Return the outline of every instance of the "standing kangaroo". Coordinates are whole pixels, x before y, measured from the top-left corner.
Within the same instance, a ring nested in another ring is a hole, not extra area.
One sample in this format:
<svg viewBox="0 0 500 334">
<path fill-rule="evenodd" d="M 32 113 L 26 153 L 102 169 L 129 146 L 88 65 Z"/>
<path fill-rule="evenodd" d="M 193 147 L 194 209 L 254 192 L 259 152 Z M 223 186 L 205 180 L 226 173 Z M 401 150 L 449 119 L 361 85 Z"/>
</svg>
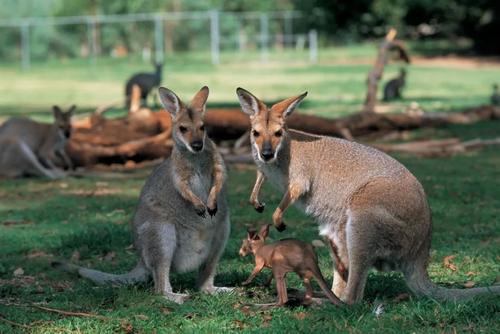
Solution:
<svg viewBox="0 0 500 334">
<path fill-rule="evenodd" d="M 318 220 L 320 234 L 327 238 L 335 265 L 333 287 L 334 294 L 350 305 L 362 299 L 369 269 L 373 266 L 379 270 L 396 270 L 402 272 L 410 289 L 417 294 L 444 300 L 458 300 L 489 293 L 500 294 L 500 286 L 462 290 L 441 288 L 430 282 L 427 271 L 431 241 L 431 214 L 423 188 L 416 178 L 399 162 L 378 150 L 353 142 L 340 139 L 314 135 L 287 129 L 286 119 L 294 110 L 307 93 L 281 101 L 270 108 L 246 90 L 238 88 L 237 93 L 243 111 L 250 116 L 251 128 L 251 143 L 253 156 L 258 168 L 256 181 L 249 201 L 258 212 L 265 208 L 257 197 L 264 181 L 267 177 L 274 186 L 286 193 L 273 214 L 273 222 L 279 231 L 285 228 L 282 218 L 285 210 L 294 203 L 304 211 Z"/>
<path fill-rule="evenodd" d="M 53 106 L 53 111 L 55 120 L 54 124 L 41 123 L 25 118 L 12 118 L 5 122 L 0 128 L 0 177 L 9 178 L 21 177 L 26 175 L 33 176 L 40 176 L 52 179 L 56 179 L 65 176 L 65 172 L 55 165 L 59 159 L 62 159 L 64 164 L 68 169 L 72 169 L 73 165 L 65 150 L 65 146 L 71 134 L 71 117 L 76 106 L 72 105 L 67 112 L 63 112 L 58 106 Z"/>
<path fill-rule="evenodd" d="M 304 302 L 311 303 L 313 296 L 313 290 L 310 281 L 313 276 L 329 300 L 335 305 L 340 306 L 343 304 L 332 292 L 328 287 L 318 265 L 318 259 L 312 245 L 306 243 L 297 239 L 283 239 L 271 244 L 265 244 L 265 240 L 269 233 L 269 224 L 262 226 L 258 234 L 250 229 L 247 234 L 247 238 L 243 239 L 239 254 L 243 257 L 251 253 L 255 255 L 255 266 L 250 276 L 241 284 L 246 285 L 250 284 L 253 280 L 262 270 L 265 267 L 271 268 L 275 279 L 278 296 L 278 300 L 277 305 L 281 306 L 286 304 L 288 300 L 285 277 L 288 272 L 296 272 L 303 280 L 306 291 Z"/>
<path fill-rule="evenodd" d="M 401 67 L 399 76 L 387 82 L 385 86 L 384 87 L 384 93 L 383 100 L 386 101 L 390 101 L 396 99 L 400 99 L 401 97 L 401 92 L 404 87 L 406 83 L 406 71 L 403 67 L 402 69 Z"/>
<path fill-rule="evenodd" d="M 163 64 L 159 63 L 155 63 L 155 72 L 149 73 L 139 73 L 135 74 L 127 80 L 125 88 L 126 105 L 127 109 L 130 106 L 133 86 L 136 85 L 140 88 L 141 102 L 142 105 L 147 105 L 147 98 L 153 88 L 160 86 L 162 80 L 162 76 Z"/>
<path fill-rule="evenodd" d="M 199 272 L 198 287 L 203 292 L 212 293 L 231 290 L 230 288 L 214 287 L 214 279 L 216 266 L 223 251 L 230 232 L 229 215 L 225 192 L 226 171 L 222 158 L 213 142 L 207 138 L 203 121 L 209 90 L 204 86 L 194 97 L 188 107 L 184 105 L 174 92 L 161 87 L 159 93 L 162 104 L 172 116 L 172 135 L 175 144 L 170 157 L 154 170 L 143 187 L 133 222 L 134 244 L 140 258 L 135 268 L 127 274 L 115 275 L 58 262 L 52 264 L 57 268 L 76 273 L 98 284 L 125 284 L 144 281 L 152 274 L 156 292 L 162 294 L 171 301 L 182 303 L 189 295 L 172 292 L 169 276 L 172 269 L 178 272 L 187 272 L 201 267 Z"/>
</svg>

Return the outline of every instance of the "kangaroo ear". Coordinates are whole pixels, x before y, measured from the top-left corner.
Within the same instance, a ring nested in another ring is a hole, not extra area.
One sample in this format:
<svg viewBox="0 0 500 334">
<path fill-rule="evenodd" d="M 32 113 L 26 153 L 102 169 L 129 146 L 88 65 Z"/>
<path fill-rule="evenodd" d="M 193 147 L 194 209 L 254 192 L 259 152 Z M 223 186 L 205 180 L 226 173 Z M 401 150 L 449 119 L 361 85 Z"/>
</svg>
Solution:
<svg viewBox="0 0 500 334">
<path fill-rule="evenodd" d="M 297 96 L 286 99 L 278 103 L 274 104 L 271 108 L 272 112 L 274 112 L 280 114 L 284 118 L 288 117 L 296 108 L 300 103 L 307 95 L 308 93 L 306 92 L 302 94 Z"/>
<path fill-rule="evenodd" d="M 271 225 L 269 224 L 265 224 L 267 225 L 262 226 L 259 232 L 259 237 L 261 237 L 263 239 L 267 238 L 268 234 L 269 234 L 269 230 Z"/>
<path fill-rule="evenodd" d="M 252 94 L 246 90 L 240 87 L 236 89 L 236 92 L 243 112 L 249 115 L 249 116 L 253 116 L 257 115 L 260 111 L 261 108 L 265 108 L 265 105 L 256 97 Z"/>
<path fill-rule="evenodd" d="M 166 110 L 174 117 L 181 109 L 182 103 L 177 95 L 172 91 L 164 87 L 159 87 L 158 91 L 161 103 Z"/>
<path fill-rule="evenodd" d="M 61 119 L 62 119 L 63 113 L 61 109 L 59 108 L 60 107 L 55 105 L 52 107 L 53 111 L 54 118 L 58 120 Z"/>
<path fill-rule="evenodd" d="M 71 105 L 67 112 L 66 113 L 67 116 L 70 117 L 72 116 L 75 109 L 76 109 L 76 105 Z"/>
<path fill-rule="evenodd" d="M 209 89 L 206 85 L 198 91 L 192 99 L 190 103 L 190 107 L 194 109 L 203 113 L 206 111 L 206 104 L 208 97 L 209 93 Z"/>
<path fill-rule="evenodd" d="M 257 234 L 257 232 L 253 229 L 248 229 L 247 232 L 247 238 L 250 240 L 254 239 Z"/>
</svg>

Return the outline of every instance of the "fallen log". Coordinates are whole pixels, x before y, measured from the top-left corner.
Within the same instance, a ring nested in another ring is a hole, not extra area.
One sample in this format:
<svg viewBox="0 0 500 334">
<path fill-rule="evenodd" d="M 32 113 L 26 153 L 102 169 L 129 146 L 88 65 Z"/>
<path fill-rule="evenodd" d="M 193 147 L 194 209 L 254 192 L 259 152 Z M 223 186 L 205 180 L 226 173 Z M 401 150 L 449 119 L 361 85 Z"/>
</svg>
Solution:
<svg viewBox="0 0 500 334">
<path fill-rule="evenodd" d="M 406 153 L 426 157 L 438 157 L 451 156 L 456 154 L 480 149 L 487 146 L 500 146 L 500 136 L 499 138 L 489 139 L 481 139 L 477 138 L 472 140 L 461 142 L 456 138 L 452 138 L 437 140 L 429 140 L 395 144 L 376 144 L 370 145 L 388 153 Z"/>
<path fill-rule="evenodd" d="M 171 134 L 171 117 L 166 111 L 153 112 L 143 108 L 122 118 L 116 119 L 97 118 L 89 128 L 88 122 L 81 122 L 84 126 L 76 125 L 68 146 L 68 153 L 76 166 L 88 166 L 98 164 L 123 164 L 128 161 L 138 162 L 163 158 L 169 155 L 172 147 Z M 297 113 L 291 116 L 288 121 L 288 127 L 295 129 L 316 134 L 350 138 L 354 137 L 364 141 L 404 132 L 423 127 L 434 127 L 446 124 L 467 124 L 490 119 L 500 119 L 500 108 L 491 106 L 483 106 L 453 113 L 411 113 L 391 114 L 361 113 L 338 119 L 331 119 Z M 250 126 L 248 117 L 237 108 L 231 109 L 211 109 L 207 111 L 205 122 L 210 137 L 220 143 L 227 140 L 236 141 L 237 149 L 231 153 L 242 153 L 248 145 L 247 133 Z"/>
</svg>

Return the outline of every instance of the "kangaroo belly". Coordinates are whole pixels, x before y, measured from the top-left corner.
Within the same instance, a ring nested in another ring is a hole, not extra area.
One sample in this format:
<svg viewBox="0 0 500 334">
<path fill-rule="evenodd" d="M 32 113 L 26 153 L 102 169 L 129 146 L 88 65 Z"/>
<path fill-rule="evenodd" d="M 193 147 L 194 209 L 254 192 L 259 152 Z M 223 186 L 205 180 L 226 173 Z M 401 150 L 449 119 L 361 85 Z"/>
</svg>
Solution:
<svg viewBox="0 0 500 334">
<path fill-rule="evenodd" d="M 210 251 L 213 237 L 213 231 L 214 227 L 209 224 L 201 222 L 199 228 L 193 229 L 177 228 L 177 244 L 172 263 L 174 271 L 182 273 L 197 269 L 202 263 L 206 261 Z"/>
</svg>

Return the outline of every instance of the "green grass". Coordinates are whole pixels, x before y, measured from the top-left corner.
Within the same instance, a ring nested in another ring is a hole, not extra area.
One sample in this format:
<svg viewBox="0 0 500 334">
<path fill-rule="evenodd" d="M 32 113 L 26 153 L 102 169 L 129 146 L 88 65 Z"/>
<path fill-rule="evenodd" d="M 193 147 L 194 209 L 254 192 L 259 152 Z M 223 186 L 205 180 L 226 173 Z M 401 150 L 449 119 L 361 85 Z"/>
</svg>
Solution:
<svg viewBox="0 0 500 334">
<path fill-rule="evenodd" d="M 167 57 L 164 72 L 163 84 L 174 90 L 184 99 L 190 98 L 202 85 L 207 84 L 211 89 L 209 105 L 237 105 L 235 87 L 243 86 L 265 100 L 270 101 L 294 95 L 307 90 L 310 94 L 301 106 L 302 112 L 333 117 L 359 111 L 364 100 L 366 88 L 365 81 L 377 51 L 372 43 L 357 46 L 341 47 L 320 50 L 318 64 L 310 64 L 307 60 L 307 53 L 286 51 L 270 53 L 268 63 L 260 63 L 259 53 L 249 52 L 244 54 L 222 53 L 222 64 L 218 66 L 211 65 L 207 54 L 201 53 L 177 54 Z M 124 83 L 131 74 L 137 71 L 151 70 L 151 66 L 134 58 L 121 59 L 98 59 L 94 66 L 87 60 L 54 60 L 44 63 L 35 63 L 30 71 L 22 72 L 17 64 L 0 64 L 0 118 L 18 114 L 30 114 L 42 118 L 50 114 L 50 106 L 54 104 L 68 105 L 74 103 L 78 105 L 80 111 L 93 109 L 99 105 L 122 100 Z M 408 81 L 403 100 L 392 104 L 389 108 L 400 112 L 413 101 L 420 103 L 423 108 L 432 111 L 453 110 L 488 102 L 492 83 L 497 82 L 500 75 L 500 67 L 491 65 L 463 67 L 451 64 L 444 66 L 418 63 L 409 67 Z M 386 67 L 383 81 L 396 76 L 400 65 L 392 63 Z"/>
<path fill-rule="evenodd" d="M 173 285 L 176 290 L 193 292 L 192 299 L 179 307 L 153 294 L 151 284 L 119 288 L 95 286 L 84 280 L 51 269 L 49 264 L 52 259 L 68 259 L 78 251 L 79 259 L 73 260 L 82 265 L 112 272 L 123 272 L 131 269 L 137 258 L 130 246 L 132 241 L 129 227 L 141 188 L 150 171 L 146 170 L 109 177 L 69 178 L 61 181 L 27 180 L 0 181 L 0 333 L 30 332 L 37 333 L 81 332 L 86 333 L 134 332 L 141 333 L 165 333 L 192 332 L 213 333 L 237 331 L 280 333 L 301 332 L 324 333 L 451 333 L 456 332 L 493 333 L 500 327 L 498 297 L 486 297 L 462 303 L 440 303 L 427 299 L 396 300 L 397 295 L 408 292 L 401 275 L 370 272 L 364 301 L 354 307 L 339 309 L 329 305 L 315 309 L 299 307 L 262 310 L 244 307 L 247 303 L 270 302 L 275 299 L 275 288 L 258 287 L 268 275 L 260 276 L 251 288 L 239 287 L 253 267 L 251 258 L 240 259 L 236 254 L 247 226 L 270 222 L 272 211 L 282 195 L 265 185 L 263 197 L 269 207 L 262 215 L 257 213 L 246 203 L 255 177 L 253 167 L 247 169 L 231 169 L 229 175 L 229 200 L 231 211 L 232 232 L 218 271 L 217 284 L 238 287 L 236 294 L 213 296 L 194 293 L 195 273 L 173 275 Z M 497 149 L 486 150 L 450 158 L 431 159 L 397 156 L 424 184 L 433 212 L 434 227 L 432 256 L 429 271 L 433 281 L 446 287 L 462 287 L 465 282 L 472 281 L 478 286 L 492 285 L 500 271 L 500 156 Z M 301 108 L 303 112 L 335 117 L 359 110 L 364 97 L 365 81 L 375 50 L 371 45 L 321 50 L 319 65 L 307 64 L 307 53 L 272 53 L 268 64 L 259 64 L 257 55 L 222 55 L 223 66 L 208 65 L 206 54 L 190 54 L 167 59 L 164 84 L 186 98 L 206 83 L 211 87 L 210 105 L 236 105 L 235 88 L 241 85 L 267 100 L 275 100 L 308 90 L 310 94 Z M 30 72 L 22 72 L 13 64 L 0 64 L 0 118 L 16 115 L 29 115 L 41 120 L 50 120 L 50 105 L 76 103 L 85 111 L 121 98 L 123 81 L 134 71 L 147 70 L 149 66 L 133 59 L 123 60 L 99 59 L 94 67 L 81 59 L 35 64 Z M 413 100 L 432 111 L 453 110 L 487 102 L 490 86 L 500 75 L 499 66 L 468 68 L 448 66 L 412 65 L 404 100 L 394 104 L 394 110 L 401 110 Z M 465 125 L 454 125 L 434 130 L 424 129 L 411 133 L 412 138 L 457 137 L 463 139 L 499 137 L 500 123 L 496 121 Z M 282 234 L 272 230 L 271 238 L 295 237 L 308 241 L 318 238 L 316 223 L 293 208 L 284 215 L 289 228 Z M 76 312 L 89 312 L 106 318 L 65 316 L 38 309 L 33 304 Z M 326 247 L 317 250 L 324 275 L 331 281 L 331 263 Z M 455 254 L 456 272 L 443 267 L 443 257 Z M 386 310 L 379 318 L 374 315 L 373 308 L 383 302 Z M 303 289 L 294 275 L 289 275 L 289 287 Z M 387 68 L 386 78 L 396 73 L 399 66 L 391 65 Z M 28 329 L 9 324 L 3 319 L 32 326 Z M 21 277 L 15 277 L 14 271 L 20 267 L 25 271 Z"/>
<path fill-rule="evenodd" d="M 270 302 L 275 299 L 275 288 L 259 287 L 267 275 L 260 276 L 251 288 L 239 288 L 233 295 L 211 296 L 195 293 L 192 299 L 179 306 L 153 295 L 151 284 L 119 288 L 94 286 L 85 280 L 52 270 L 48 263 L 54 259 L 69 259 L 76 250 L 80 255 L 79 264 L 112 272 L 122 272 L 131 268 L 138 257 L 129 247 L 131 239 L 129 226 L 141 187 L 149 172 L 145 170 L 110 178 L 70 178 L 62 181 L 24 180 L 3 181 L 0 186 L 0 316 L 15 322 L 33 326 L 28 332 L 41 333 L 72 332 L 127 332 L 127 328 L 146 333 L 155 331 L 159 333 L 198 332 L 206 333 L 239 331 L 254 332 L 281 332 L 428 333 L 456 332 L 494 333 L 499 326 L 499 297 L 488 297 L 461 303 L 443 303 L 412 297 L 408 300 L 396 301 L 395 297 L 408 291 L 400 274 L 370 273 L 364 301 L 351 308 L 339 309 L 329 305 L 316 309 L 302 307 L 264 310 L 243 307 L 245 303 Z M 500 271 L 500 219 L 500 179 L 499 175 L 500 157 L 493 148 L 481 152 L 444 159 L 426 159 L 404 156 L 397 156 L 424 184 L 432 208 L 434 224 L 432 256 L 429 271 L 433 281 L 447 287 L 462 287 L 465 282 L 472 280 L 478 286 L 492 285 Z M 253 268 L 252 258 L 241 259 L 236 255 L 247 225 L 270 222 L 272 210 L 279 202 L 280 194 L 266 185 L 263 196 L 269 207 L 263 215 L 256 213 L 247 203 L 255 172 L 251 169 L 231 169 L 229 175 L 229 199 L 232 215 L 232 233 L 220 265 L 216 282 L 228 286 L 239 286 Z M 282 234 L 272 230 L 271 238 L 296 237 L 308 241 L 318 238 L 316 223 L 292 208 L 285 216 L 289 229 Z M 499 124 L 486 122 L 471 126 L 453 126 L 440 130 L 443 136 L 455 135 L 464 139 L 480 136 L 494 136 Z M 106 319 L 63 316 L 38 309 L 31 305 L 40 304 L 53 308 L 94 313 Z M 175 289 L 193 291 L 196 273 L 172 276 Z M 327 249 L 321 247 L 318 251 L 323 274 L 331 281 L 331 266 Z M 457 272 L 443 267 L 443 257 L 454 254 Z M 8 333 L 23 330 L 0 321 L 0 333 Z M 374 316 L 373 309 L 377 303 L 385 303 L 385 312 L 379 317 Z M 289 275 L 289 287 L 303 288 L 295 275 Z M 24 269 L 24 276 L 16 278 L 13 273 L 18 268 Z M 28 222 L 20 225 L 4 225 L 6 221 Z M 102 258 L 110 252 L 117 254 L 112 260 Z"/>
</svg>

